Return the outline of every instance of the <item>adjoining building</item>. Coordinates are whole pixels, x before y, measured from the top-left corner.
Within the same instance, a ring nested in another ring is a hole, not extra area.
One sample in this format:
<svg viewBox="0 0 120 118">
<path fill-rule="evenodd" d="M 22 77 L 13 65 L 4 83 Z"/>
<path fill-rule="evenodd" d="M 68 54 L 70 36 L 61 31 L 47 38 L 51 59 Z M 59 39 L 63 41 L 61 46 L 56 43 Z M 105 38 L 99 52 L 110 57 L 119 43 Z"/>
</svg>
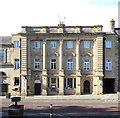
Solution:
<svg viewBox="0 0 120 118">
<path fill-rule="evenodd" d="M 100 25 L 94 26 L 65 26 L 65 24 L 60 24 L 57 26 L 43 26 L 39 27 L 35 26 L 22 26 L 22 30 L 19 34 L 12 35 L 10 44 L 4 46 L 4 43 L 2 43 L 2 49 L 0 49 L 0 54 L 4 56 L 7 49 L 8 55 L 9 61 L 6 62 L 5 60 L 5 56 L 1 58 L 1 74 L 6 76 L 2 78 L 2 86 L 4 83 L 8 84 L 8 88 L 7 92 L 9 92 L 13 95 L 73 95 L 90 94 L 97 95 L 105 93 L 113 93 L 117 92 L 118 88 L 118 38 L 114 31 L 115 21 L 111 19 L 110 24 L 110 32 L 103 32 L 102 27 L 104 27 Z M 8 66 L 8 62 L 9 62 L 10 67 Z M 4 69 L 4 65 L 6 65 Z"/>
</svg>

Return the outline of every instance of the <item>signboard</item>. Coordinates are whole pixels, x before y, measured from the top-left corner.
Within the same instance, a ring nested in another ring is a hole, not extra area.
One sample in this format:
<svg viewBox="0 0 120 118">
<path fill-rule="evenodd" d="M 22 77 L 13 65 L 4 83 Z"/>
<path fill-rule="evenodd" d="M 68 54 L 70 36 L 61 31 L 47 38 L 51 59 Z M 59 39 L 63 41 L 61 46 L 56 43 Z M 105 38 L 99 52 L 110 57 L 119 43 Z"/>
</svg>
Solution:
<svg viewBox="0 0 120 118">
<path fill-rule="evenodd" d="M 104 84 L 100 83 L 100 87 L 101 86 Z"/>
</svg>

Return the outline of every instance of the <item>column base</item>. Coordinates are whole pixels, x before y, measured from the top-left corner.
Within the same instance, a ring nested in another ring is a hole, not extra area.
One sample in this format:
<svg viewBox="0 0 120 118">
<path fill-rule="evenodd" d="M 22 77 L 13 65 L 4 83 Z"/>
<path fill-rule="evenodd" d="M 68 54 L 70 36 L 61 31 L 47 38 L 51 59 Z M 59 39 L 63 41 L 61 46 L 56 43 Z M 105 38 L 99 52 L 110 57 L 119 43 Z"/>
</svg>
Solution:
<svg viewBox="0 0 120 118">
<path fill-rule="evenodd" d="M 64 95 L 64 93 L 63 92 L 59 92 L 59 95 Z"/>
<path fill-rule="evenodd" d="M 42 96 L 47 96 L 47 92 L 42 92 Z"/>
<path fill-rule="evenodd" d="M 76 95 L 81 95 L 81 93 L 76 93 Z"/>
</svg>

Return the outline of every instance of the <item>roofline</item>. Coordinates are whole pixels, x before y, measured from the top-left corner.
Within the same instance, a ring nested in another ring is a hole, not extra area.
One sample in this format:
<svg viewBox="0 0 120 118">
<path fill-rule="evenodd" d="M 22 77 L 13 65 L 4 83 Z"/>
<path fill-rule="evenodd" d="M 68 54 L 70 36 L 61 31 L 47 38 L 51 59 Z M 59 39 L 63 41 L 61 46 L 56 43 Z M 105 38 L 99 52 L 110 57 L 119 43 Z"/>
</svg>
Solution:
<svg viewBox="0 0 120 118">
<path fill-rule="evenodd" d="M 21 26 L 21 28 L 52 28 L 65 27 L 103 27 L 103 25 L 99 25 L 87 26 L 81 26 L 75 25 L 77 26 Z"/>
</svg>

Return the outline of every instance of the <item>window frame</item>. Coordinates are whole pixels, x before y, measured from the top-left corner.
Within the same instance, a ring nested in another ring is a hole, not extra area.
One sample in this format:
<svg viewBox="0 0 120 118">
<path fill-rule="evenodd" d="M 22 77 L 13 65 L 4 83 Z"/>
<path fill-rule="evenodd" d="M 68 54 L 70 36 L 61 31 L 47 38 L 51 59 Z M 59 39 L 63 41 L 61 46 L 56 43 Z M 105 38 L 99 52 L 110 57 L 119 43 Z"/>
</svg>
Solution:
<svg viewBox="0 0 120 118">
<path fill-rule="evenodd" d="M 19 77 L 15 77 L 14 78 L 14 86 L 18 86 L 19 86 L 20 82 Z M 18 84 L 16 85 L 17 81 L 16 83 L 16 78 L 18 79 Z"/>
<path fill-rule="evenodd" d="M 112 60 L 110 59 L 106 59 L 106 64 L 105 69 L 107 71 L 112 71 Z M 111 62 L 107 62 L 109 60 Z M 108 66 L 108 70 L 107 68 Z"/>
<path fill-rule="evenodd" d="M 68 49 L 73 48 L 73 41 L 67 41 L 67 48 L 70 48 Z"/>
<path fill-rule="evenodd" d="M 90 48 L 90 41 L 84 41 L 84 48 Z"/>
<path fill-rule="evenodd" d="M 19 41 L 14 41 L 14 48 L 19 48 Z"/>
<path fill-rule="evenodd" d="M 73 89 L 73 78 L 67 78 L 67 89 Z M 69 79 L 70 81 L 71 79 L 71 86 L 69 85 L 70 83 Z"/>
<path fill-rule="evenodd" d="M 19 59 L 15 59 L 14 60 L 14 70 L 19 70 L 19 65 Z M 18 60 L 17 62 L 16 60 L 17 60 Z"/>
<path fill-rule="evenodd" d="M 84 60 L 84 71 L 90 71 L 90 59 L 86 59 Z M 89 61 L 87 62 L 87 60 Z M 86 61 L 86 62 L 85 62 Z"/>
<path fill-rule="evenodd" d="M 56 46 L 56 41 L 51 41 L 51 48 L 54 48 L 55 50 Z"/>
<path fill-rule="evenodd" d="M 73 70 L 73 59 L 69 59 L 67 61 L 67 70 Z M 71 60 L 71 62 L 69 61 Z"/>
<path fill-rule="evenodd" d="M 1 54 L 1 58 L 0 63 L 4 63 L 5 61 L 5 50 L 4 49 L 0 49 Z"/>
<path fill-rule="evenodd" d="M 37 58 L 34 59 L 34 70 L 40 70 L 40 58 L 39 60 L 38 58 L 39 62 L 35 61 L 36 59 L 37 61 Z M 39 66 L 39 68 L 36 68 L 35 67 L 37 63 L 37 67 Z"/>
<path fill-rule="evenodd" d="M 34 44 L 34 48 L 40 48 L 40 41 L 35 41 Z M 35 44 L 38 43 L 37 45 Z"/>
<path fill-rule="evenodd" d="M 57 61 L 56 59 L 51 59 L 50 62 L 51 62 L 50 65 L 51 70 L 54 70 L 58 69 L 57 68 Z M 52 62 L 52 60 L 56 60 L 55 62 Z M 53 63 L 53 69 L 52 69 L 52 65 Z M 54 67 L 56 67 L 56 69 L 55 68 Z"/>
</svg>

